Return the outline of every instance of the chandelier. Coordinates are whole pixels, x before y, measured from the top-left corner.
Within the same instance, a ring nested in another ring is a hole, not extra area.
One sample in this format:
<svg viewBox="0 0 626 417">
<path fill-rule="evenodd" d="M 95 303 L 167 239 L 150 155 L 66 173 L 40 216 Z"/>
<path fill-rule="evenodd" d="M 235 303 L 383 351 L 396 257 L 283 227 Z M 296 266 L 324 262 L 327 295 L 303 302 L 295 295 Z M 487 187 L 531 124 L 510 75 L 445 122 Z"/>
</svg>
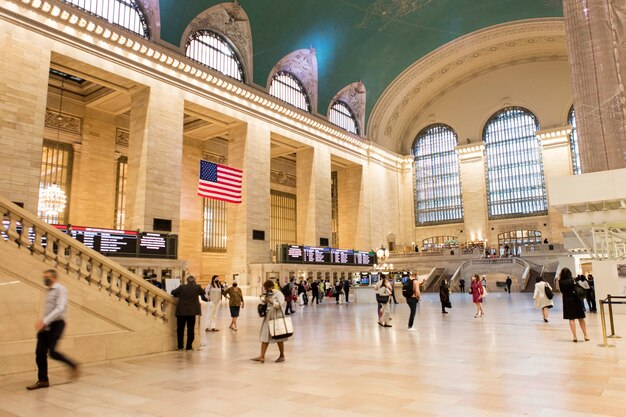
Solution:
<svg viewBox="0 0 626 417">
<path fill-rule="evenodd" d="M 59 169 L 55 170 L 54 178 L 49 178 L 53 181 L 42 187 L 39 196 L 39 209 L 46 222 L 51 223 L 57 223 L 59 220 L 59 214 L 63 213 L 67 202 L 67 197 L 65 192 L 57 183 L 61 174 Z M 64 80 L 61 80 L 61 86 L 60 101 L 58 115 L 56 116 L 57 124 L 57 139 L 55 144 L 57 148 L 56 156 L 60 154 L 60 137 L 61 123 L 63 119 L 62 112 L 64 89 Z"/>
</svg>

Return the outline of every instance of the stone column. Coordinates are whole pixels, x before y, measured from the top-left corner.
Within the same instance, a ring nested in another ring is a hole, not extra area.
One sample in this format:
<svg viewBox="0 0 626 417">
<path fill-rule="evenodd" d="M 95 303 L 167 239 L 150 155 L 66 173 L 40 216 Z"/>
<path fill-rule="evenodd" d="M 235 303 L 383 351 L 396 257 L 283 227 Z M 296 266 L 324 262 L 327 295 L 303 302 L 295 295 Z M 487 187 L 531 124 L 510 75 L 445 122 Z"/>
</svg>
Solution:
<svg viewBox="0 0 626 417">
<path fill-rule="evenodd" d="M 249 264 L 256 263 L 271 263 L 270 232 L 270 132 L 268 128 L 252 124 L 242 125 L 229 131 L 228 160 L 228 165 L 243 170 L 243 204 L 228 204 L 228 238 L 227 251 L 230 262 L 230 273 L 238 275 L 241 286 L 250 286 L 249 294 L 256 294 L 256 290 L 264 277 L 249 277 Z M 265 240 L 253 240 L 253 234 L 255 230 L 265 232 Z"/>
<path fill-rule="evenodd" d="M 464 224 L 465 236 L 468 241 L 474 241 L 483 240 L 489 237 L 488 222 L 488 210 L 486 194 L 486 183 L 484 153 L 484 144 L 480 143 L 473 143 L 456 147 L 460 160 L 460 172 L 464 213 Z"/>
<path fill-rule="evenodd" d="M 622 0 L 563 0 L 569 59 L 572 76 L 575 108 L 582 168 L 584 172 L 593 172 L 626 167 L 626 98 L 624 90 L 626 77 L 626 38 L 624 23 L 626 16 L 626 7 Z"/>
<path fill-rule="evenodd" d="M 552 179 L 563 176 L 572 175 L 573 169 L 571 159 L 571 154 L 569 141 L 569 137 L 571 130 L 571 126 L 560 126 L 558 127 L 539 130 L 536 134 L 540 141 L 542 146 L 542 154 L 546 187 L 548 187 Z M 548 213 L 550 233 L 549 241 L 552 243 L 563 241 L 563 232 L 567 230 L 563 225 L 563 216 L 556 208 L 550 205 L 548 199 Z"/>
<path fill-rule="evenodd" d="M 4 21 L 0 26 L 0 47 L 2 51 L 0 62 L 0 194 L 13 201 L 23 204 L 27 210 L 37 214 L 40 179 L 44 123 L 46 111 L 49 72 L 51 53 L 49 48 L 16 33 L 13 26 Z"/>
<path fill-rule="evenodd" d="M 343 249 L 348 249 L 367 250 L 371 249 L 370 232 L 371 228 L 370 221 L 369 205 L 366 193 L 367 187 L 367 169 L 362 165 L 354 165 L 337 171 L 338 189 L 338 212 L 339 234 L 339 247 Z"/>
<path fill-rule="evenodd" d="M 297 239 L 300 244 L 315 246 L 320 245 L 320 238 L 326 238 L 330 241 L 332 234 L 331 189 L 331 161 L 329 149 L 320 146 L 316 148 L 307 148 L 296 152 L 297 202 Z"/>
<path fill-rule="evenodd" d="M 179 231 L 181 183 L 181 165 L 182 161 L 184 102 L 181 91 L 163 84 L 152 88 L 141 87 L 131 92 L 130 134 L 129 144 L 126 216 L 128 229 L 153 230 L 153 222 L 155 218 L 171 220 L 173 234 Z"/>
</svg>

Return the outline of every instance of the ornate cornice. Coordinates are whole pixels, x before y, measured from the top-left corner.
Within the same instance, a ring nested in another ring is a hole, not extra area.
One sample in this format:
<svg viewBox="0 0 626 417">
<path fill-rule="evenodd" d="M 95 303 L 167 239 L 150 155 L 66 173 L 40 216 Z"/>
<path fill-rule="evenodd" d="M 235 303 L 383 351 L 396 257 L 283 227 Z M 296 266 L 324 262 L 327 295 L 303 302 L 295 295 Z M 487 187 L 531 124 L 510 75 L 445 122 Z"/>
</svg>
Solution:
<svg viewBox="0 0 626 417">
<path fill-rule="evenodd" d="M 336 94 L 330 103 L 326 114 L 330 114 L 330 110 L 336 101 L 342 101 L 346 103 L 353 112 L 357 122 L 361 136 L 365 136 L 365 124 L 366 102 L 366 89 L 362 81 L 352 83 L 345 87 Z"/>
<path fill-rule="evenodd" d="M 280 71 L 289 72 L 297 78 L 303 86 L 310 100 L 312 113 L 317 113 L 318 85 L 318 67 L 317 63 L 316 52 L 314 48 L 297 50 L 283 57 L 274 67 L 270 73 L 267 80 L 267 89 L 269 90 L 272 80 L 275 74 Z"/>
<path fill-rule="evenodd" d="M 564 146 L 569 147 L 569 136 L 572 131 L 572 126 L 568 125 L 564 126 L 557 126 L 540 130 L 536 132 L 536 136 L 540 141 L 544 149 L 555 147 Z"/>
<path fill-rule="evenodd" d="M 62 131 L 79 135 L 81 134 L 82 119 L 78 117 L 69 115 L 48 109 L 47 108 L 45 118 L 45 127 L 54 129 L 58 129 Z"/>
<path fill-rule="evenodd" d="M 286 186 L 295 188 L 297 185 L 296 176 L 279 170 L 271 170 L 270 178 L 272 183 L 278 184 Z"/>
<path fill-rule="evenodd" d="M 186 45 L 190 36 L 194 33 L 201 30 L 208 30 L 216 32 L 232 43 L 240 58 L 246 79 L 252 79 L 253 73 L 253 54 L 252 33 L 250 23 L 247 15 L 239 3 L 235 2 L 223 3 L 213 6 L 197 15 L 189 24 L 185 30 L 181 40 L 180 49 L 182 54 L 186 54 Z"/>
<path fill-rule="evenodd" d="M 368 126 L 368 136 L 376 142 L 390 149 L 402 152 L 406 147 L 403 142 L 410 134 L 406 131 L 417 114 L 423 113 L 434 100 L 463 83 L 484 73 L 503 66 L 514 65 L 529 61 L 542 60 L 567 59 L 563 19 L 533 19 L 498 25 L 475 32 L 454 40 L 427 55 L 408 68 L 390 84 L 374 107 Z"/>
<path fill-rule="evenodd" d="M 203 154 L 202 158 L 207 161 L 210 162 L 217 164 L 226 164 L 227 162 L 227 158 L 223 155 L 207 151 L 204 151 Z"/>
</svg>

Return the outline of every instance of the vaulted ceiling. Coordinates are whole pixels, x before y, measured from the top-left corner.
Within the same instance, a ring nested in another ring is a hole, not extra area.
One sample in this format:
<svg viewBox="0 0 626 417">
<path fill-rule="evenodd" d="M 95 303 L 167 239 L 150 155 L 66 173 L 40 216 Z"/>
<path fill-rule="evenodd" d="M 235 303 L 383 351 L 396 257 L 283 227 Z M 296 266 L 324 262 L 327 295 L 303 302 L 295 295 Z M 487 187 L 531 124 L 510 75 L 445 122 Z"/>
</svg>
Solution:
<svg viewBox="0 0 626 417">
<path fill-rule="evenodd" d="M 318 111 L 323 114 L 336 93 L 350 83 L 362 80 L 367 90 L 367 113 L 369 113 L 387 86 L 410 65 L 428 53 L 456 38 L 479 29 L 506 22 L 531 18 L 562 16 L 561 0 L 239 0 L 249 18 L 252 30 L 254 54 L 254 83 L 264 86 L 271 70 L 282 57 L 296 49 L 314 47 L 317 52 L 319 72 L 319 100 Z M 161 39 L 178 47 L 186 27 L 195 16 L 212 6 L 224 2 L 219 0 L 160 0 Z"/>
</svg>

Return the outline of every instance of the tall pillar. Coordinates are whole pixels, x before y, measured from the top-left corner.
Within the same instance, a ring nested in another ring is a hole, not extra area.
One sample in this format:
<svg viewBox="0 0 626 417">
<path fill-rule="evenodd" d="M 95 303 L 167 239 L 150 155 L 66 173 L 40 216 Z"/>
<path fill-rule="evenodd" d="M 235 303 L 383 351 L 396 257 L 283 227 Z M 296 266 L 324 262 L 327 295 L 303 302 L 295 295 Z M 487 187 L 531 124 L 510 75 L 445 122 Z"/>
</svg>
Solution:
<svg viewBox="0 0 626 417">
<path fill-rule="evenodd" d="M 184 101 L 181 91 L 164 85 L 150 88 L 137 88 L 131 92 L 130 134 L 129 146 L 126 214 L 128 229 L 153 230 L 154 218 L 171 220 L 173 234 L 179 231 L 180 207 L 181 171 L 183 140 Z"/>
<path fill-rule="evenodd" d="M 229 131 L 228 160 L 229 166 L 243 170 L 242 204 L 228 204 L 228 237 L 227 252 L 231 263 L 229 271 L 234 275 L 238 275 L 238 279 L 243 287 L 250 286 L 249 294 L 254 294 L 264 278 L 260 276 L 249 277 L 249 263 L 271 263 L 270 232 L 270 178 L 271 174 L 270 137 L 270 129 L 252 124 L 242 125 Z M 265 232 L 265 240 L 253 240 L 253 231 Z"/>
<path fill-rule="evenodd" d="M 624 89 L 626 78 L 626 33 L 622 23 L 626 17 L 626 7 L 623 1 L 591 0 L 563 0 L 569 59 L 572 75 L 574 100 L 581 158 L 582 172 L 593 172 L 626 167 L 626 97 Z"/>
<path fill-rule="evenodd" d="M 338 246 L 343 249 L 347 249 L 368 250 L 372 248 L 370 236 L 371 231 L 369 211 L 370 207 L 369 201 L 366 194 L 367 188 L 367 183 L 366 168 L 362 165 L 354 165 L 337 171 L 338 189 L 338 211 L 339 239 Z"/>
<path fill-rule="evenodd" d="M 300 149 L 296 154 L 297 202 L 297 239 L 300 244 L 315 246 L 320 244 L 320 238 L 326 238 L 330 241 L 332 234 L 331 189 L 331 160 L 329 150 L 323 147 Z"/>
<path fill-rule="evenodd" d="M 536 134 L 540 141 L 542 146 L 542 153 L 545 183 L 547 187 L 554 178 L 571 175 L 573 170 L 571 160 L 569 138 L 571 131 L 571 126 L 561 126 L 558 127 L 540 130 Z M 563 217 L 557 208 L 550 205 L 550 201 L 548 201 L 548 213 L 551 242 L 562 242 L 563 238 L 563 233 L 566 229 L 563 225 Z"/>
<path fill-rule="evenodd" d="M 464 225 L 465 235 L 468 241 L 476 241 L 487 238 L 489 233 L 488 228 L 488 211 L 486 193 L 486 183 L 484 153 L 484 143 L 477 144 L 473 143 L 459 146 L 455 149 L 459 155 L 460 161 L 460 173 L 462 188 L 462 194 L 464 213 Z"/>
<path fill-rule="evenodd" d="M 46 109 L 49 72 L 51 53 L 49 49 L 35 40 L 29 41 L 30 37 L 17 32 L 15 27 L 6 22 L 0 22 L 0 29 L 0 91 L 0 194 L 12 201 L 21 203 L 29 211 L 37 214 L 44 126 Z"/>
</svg>

